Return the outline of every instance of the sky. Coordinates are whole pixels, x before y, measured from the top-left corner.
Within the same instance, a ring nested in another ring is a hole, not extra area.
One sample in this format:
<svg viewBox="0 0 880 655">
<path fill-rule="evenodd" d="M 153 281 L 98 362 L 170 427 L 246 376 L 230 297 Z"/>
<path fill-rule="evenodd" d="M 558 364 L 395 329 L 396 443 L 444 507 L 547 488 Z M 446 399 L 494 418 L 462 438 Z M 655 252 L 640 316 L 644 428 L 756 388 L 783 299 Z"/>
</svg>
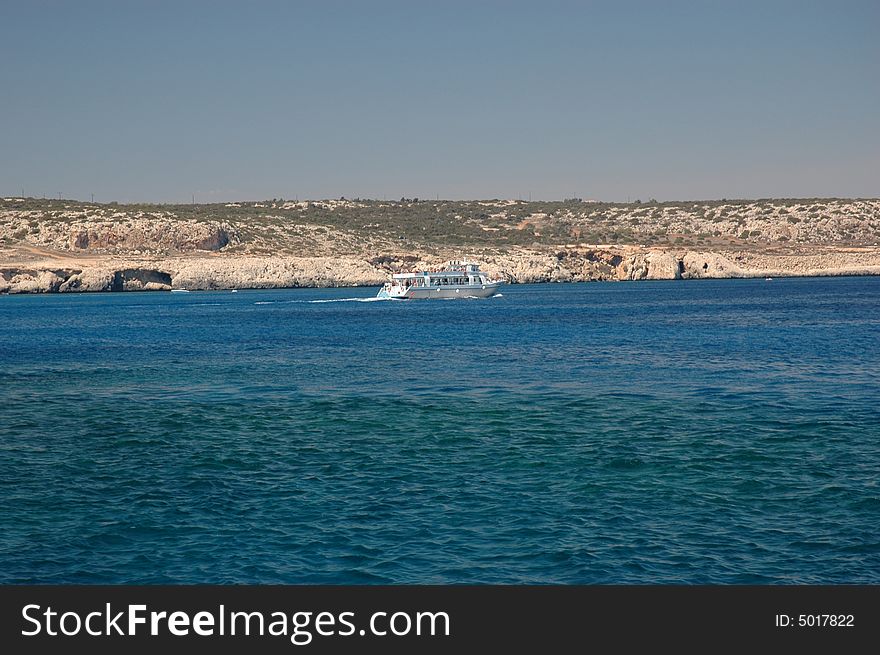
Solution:
<svg viewBox="0 0 880 655">
<path fill-rule="evenodd" d="M 0 194 L 127 202 L 205 202 L 275 198 L 580 198 L 610 201 L 788 197 L 880 197 L 880 3 L 876 1 L 578 2 L 406 1 L 222 2 L 0 0 Z"/>
</svg>

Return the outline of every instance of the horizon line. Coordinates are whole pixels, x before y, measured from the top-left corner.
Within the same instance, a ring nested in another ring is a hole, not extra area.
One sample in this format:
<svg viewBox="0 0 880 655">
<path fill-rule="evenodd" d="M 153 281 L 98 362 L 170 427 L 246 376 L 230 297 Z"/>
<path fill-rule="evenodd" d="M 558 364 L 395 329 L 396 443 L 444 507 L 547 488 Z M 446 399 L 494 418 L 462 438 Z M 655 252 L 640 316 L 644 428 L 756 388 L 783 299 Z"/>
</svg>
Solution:
<svg viewBox="0 0 880 655">
<path fill-rule="evenodd" d="M 456 198 L 424 198 L 416 196 L 410 198 L 403 196 L 399 199 L 354 196 L 324 197 L 295 199 L 279 197 L 275 198 L 243 199 L 203 202 L 142 200 L 86 200 L 70 197 L 26 196 L 3 194 L 0 198 L 3 202 L 44 201 L 49 203 L 66 202 L 90 205 L 142 205 L 171 206 L 203 206 L 236 204 L 338 202 L 372 202 L 396 204 L 413 203 L 503 202 L 529 204 L 544 203 L 599 204 L 632 205 L 690 203 L 793 201 L 831 201 L 835 200 L 858 201 L 867 201 L 880 200 L 880 196 L 778 196 L 703 198 L 684 198 L 661 200 L 655 198 L 626 200 L 607 200 L 592 198 L 569 197 L 565 198 L 510 198 L 488 197 Z"/>
</svg>

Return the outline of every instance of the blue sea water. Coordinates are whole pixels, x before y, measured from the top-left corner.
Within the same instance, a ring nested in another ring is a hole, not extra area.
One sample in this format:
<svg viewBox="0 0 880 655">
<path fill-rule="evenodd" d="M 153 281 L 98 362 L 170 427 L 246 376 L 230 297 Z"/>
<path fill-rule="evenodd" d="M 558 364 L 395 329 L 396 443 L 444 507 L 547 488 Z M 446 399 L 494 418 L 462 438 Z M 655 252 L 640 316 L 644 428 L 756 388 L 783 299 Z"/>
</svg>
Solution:
<svg viewBox="0 0 880 655">
<path fill-rule="evenodd" d="M 0 583 L 880 583 L 880 277 L 507 286 L 502 297 L 484 300 L 366 302 L 376 289 L 0 296 Z"/>
</svg>

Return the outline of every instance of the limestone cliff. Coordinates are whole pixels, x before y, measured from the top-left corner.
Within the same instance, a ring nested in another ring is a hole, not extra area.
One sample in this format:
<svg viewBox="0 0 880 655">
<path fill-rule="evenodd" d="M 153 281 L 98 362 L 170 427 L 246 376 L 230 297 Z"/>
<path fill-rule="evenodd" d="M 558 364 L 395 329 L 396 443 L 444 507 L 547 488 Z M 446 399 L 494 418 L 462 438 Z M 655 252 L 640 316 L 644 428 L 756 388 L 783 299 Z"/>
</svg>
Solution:
<svg viewBox="0 0 880 655">
<path fill-rule="evenodd" d="M 488 273 L 514 283 L 608 280 L 655 280 L 800 275 L 880 274 L 880 200 L 863 200 L 722 202 L 639 205 L 489 201 L 448 203 L 355 201 L 232 203 L 220 206 L 122 206 L 0 198 L 0 293 L 13 293 L 344 286 L 381 284 L 393 272 L 430 269 L 452 258 L 466 257 L 481 262 Z M 601 244 L 584 242 L 586 236 L 618 240 Z"/>
</svg>

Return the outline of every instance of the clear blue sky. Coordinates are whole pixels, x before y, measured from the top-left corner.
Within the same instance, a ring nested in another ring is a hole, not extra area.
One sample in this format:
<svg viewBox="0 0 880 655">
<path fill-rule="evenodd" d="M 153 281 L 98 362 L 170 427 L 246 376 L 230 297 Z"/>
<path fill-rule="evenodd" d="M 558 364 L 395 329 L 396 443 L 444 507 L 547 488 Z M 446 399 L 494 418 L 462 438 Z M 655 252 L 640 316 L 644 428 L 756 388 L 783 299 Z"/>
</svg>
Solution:
<svg viewBox="0 0 880 655">
<path fill-rule="evenodd" d="M 0 193 L 85 199 L 139 201 L 223 201 L 232 199 L 349 197 L 500 198 L 693 199 L 784 196 L 880 196 L 880 1 L 844 2 L 487 2 L 357 2 L 165 2 L 0 0 Z"/>
</svg>

